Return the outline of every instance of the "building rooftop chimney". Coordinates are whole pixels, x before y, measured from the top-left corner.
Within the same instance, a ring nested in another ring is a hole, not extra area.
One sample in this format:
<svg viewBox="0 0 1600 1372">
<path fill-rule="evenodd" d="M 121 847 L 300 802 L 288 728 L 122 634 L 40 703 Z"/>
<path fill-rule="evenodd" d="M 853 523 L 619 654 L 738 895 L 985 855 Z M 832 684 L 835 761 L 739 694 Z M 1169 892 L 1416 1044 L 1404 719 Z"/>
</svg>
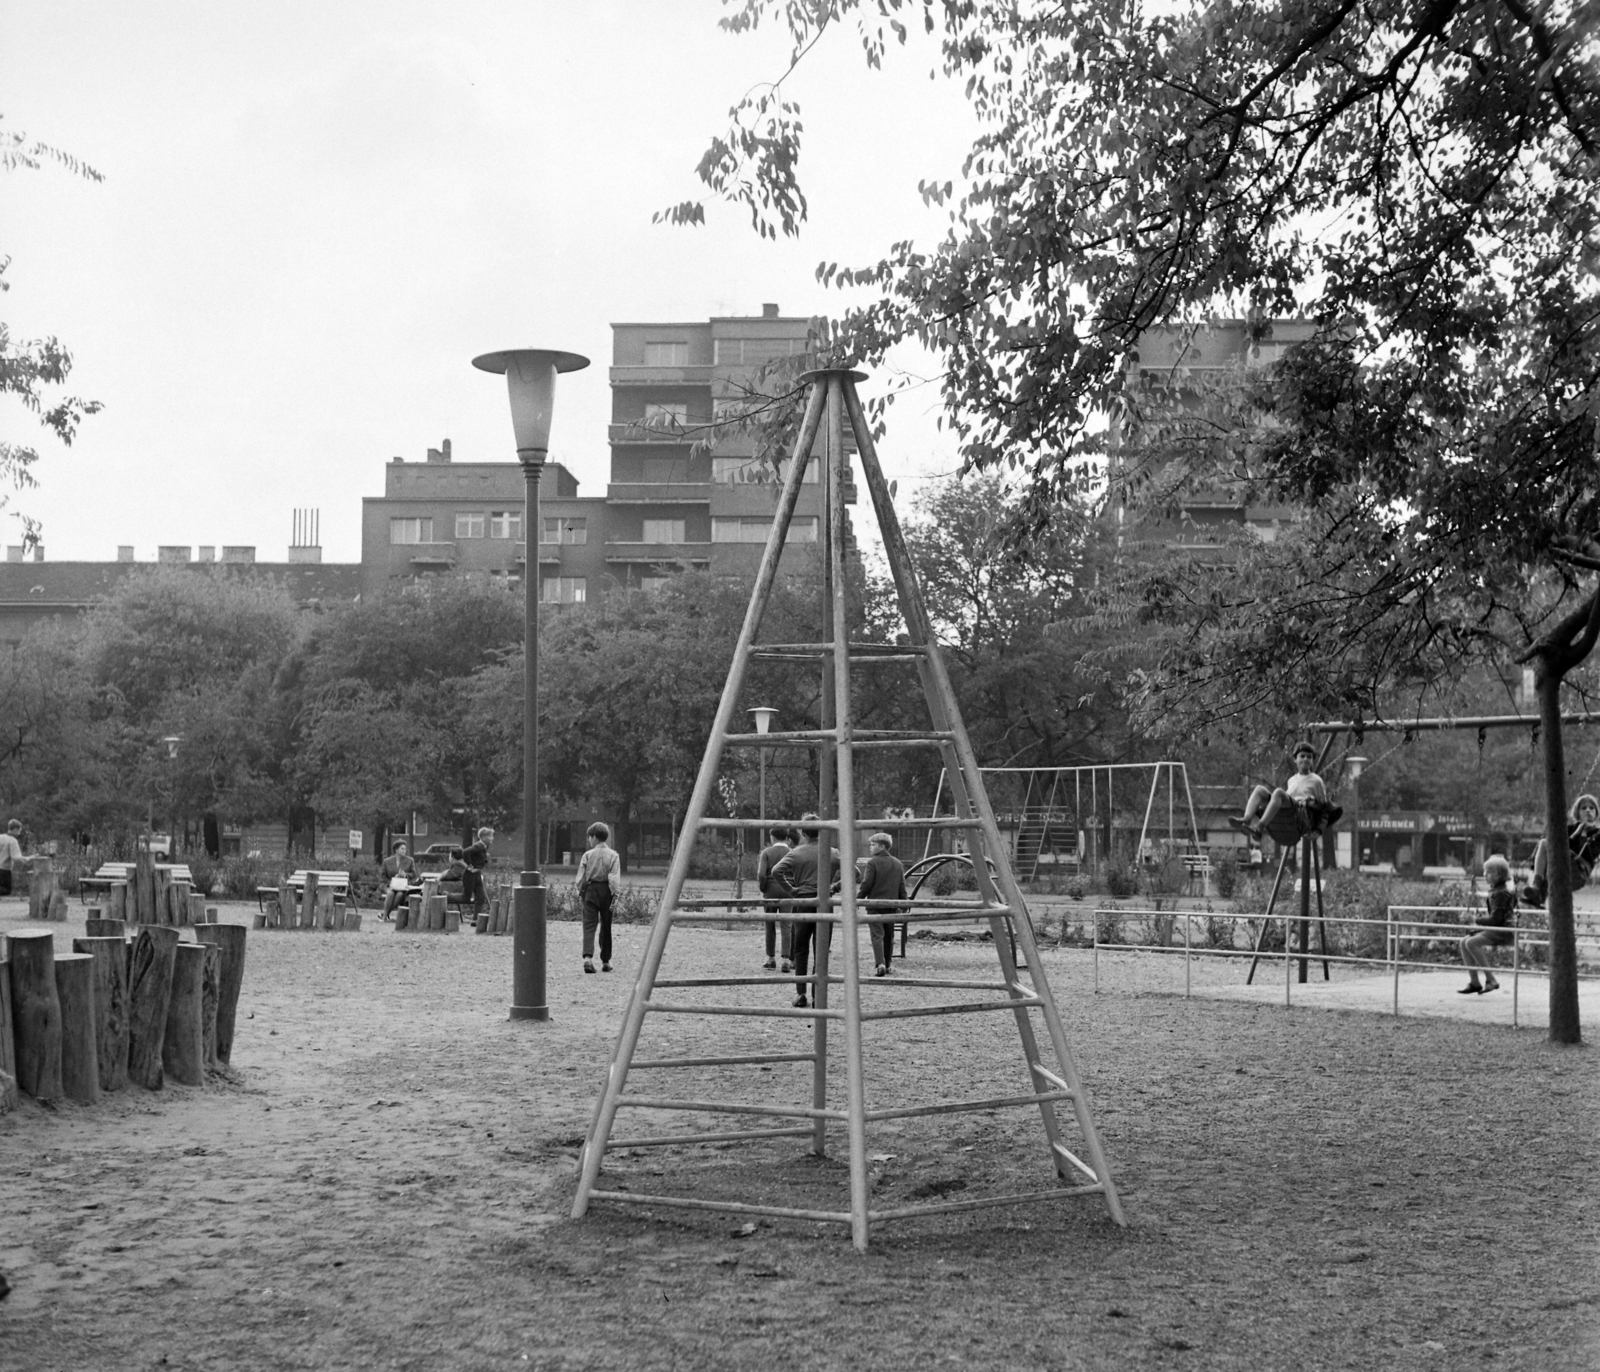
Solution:
<svg viewBox="0 0 1600 1372">
<path fill-rule="evenodd" d="M 221 560 L 225 563 L 231 563 L 254 564 L 256 550 L 253 545 L 223 545 Z M 128 560 L 132 560 L 130 548 L 130 556 Z"/>
<path fill-rule="evenodd" d="M 200 563 L 212 563 L 216 560 L 215 555 L 215 545 L 200 545 L 197 550 L 197 561 Z"/>
<path fill-rule="evenodd" d="M 189 562 L 191 557 L 191 548 L 186 545 L 159 545 L 158 550 L 158 561 L 164 563 L 178 563 L 185 564 Z"/>
<path fill-rule="evenodd" d="M 132 563 L 135 559 L 133 545 L 118 545 L 117 556 L 117 561 Z"/>
<path fill-rule="evenodd" d="M 779 305 L 776 303 L 764 303 L 762 306 L 762 318 L 775 318 L 779 317 Z"/>
</svg>

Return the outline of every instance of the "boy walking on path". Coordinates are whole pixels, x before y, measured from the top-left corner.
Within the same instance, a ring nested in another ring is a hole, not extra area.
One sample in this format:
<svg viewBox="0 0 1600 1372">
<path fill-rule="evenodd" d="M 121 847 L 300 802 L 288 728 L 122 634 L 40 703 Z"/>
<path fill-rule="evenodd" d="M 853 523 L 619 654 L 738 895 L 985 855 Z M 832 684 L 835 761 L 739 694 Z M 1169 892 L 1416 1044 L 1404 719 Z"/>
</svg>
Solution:
<svg viewBox="0 0 1600 1372">
<path fill-rule="evenodd" d="M 774 884 L 790 898 L 781 903 L 787 911 L 797 911 L 809 907 L 814 911 L 820 887 L 822 858 L 818 842 L 819 830 L 806 826 L 805 821 L 818 819 L 814 813 L 802 815 L 801 842 L 775 864 L 771 875 Z M 817 935 L 818 922 L 814 920 L 794 921 L 791 946 L 794 975 L 801 978 L 807 976 L 812 942 Z M 829 890 L 836 889 L 839 865 L 837 854 L 830 846 L 827 877 Z M 809 1004 L 804 983 L 797 983 L 796 1008 L 803 1008 Z M 826 924 L 828 944 L 831 948 L 832 922 Z"/>
<path fill-rule="evenodd" d="M 601 822 L 594 822 L 587 830 L 587 850 L 581 858 L 576 877 L 576 888 L 583 907 L 582 932 L 583 971 L 594 974 L 595 935 L 598 928 L 601 971 L 612 972 L 612 911 L 614 897 L 621 892 L 620 857 L 609 845 L 609 827 Z"/>
<path fill-rule="evenodd" d="M 772 829 L 769 836 L 771 841 L 759 856 L 756 876 L 758 888 L 765 900 L 765 911 L 769 916 L 777 914 L 783 891 L 772 881 L 772 870 L 779 861 L 789 853 L 797 839 L 790 829 Z M 791 972 L 792 925 L 790 921 L 778 921 L 770 917 L 765 923 L 765 969 L 773 971 L 778 965 L 775 959 L 781 932 L 782 971 Z"/>
<path fill-rule="evenodd" d="M 905 900 L 904 866 L 892 855 L 893 839 L 888 832 L 879 832 L 869 839 L 870 857 L 861 874 L 856 896 L 865 902 L 877 978 L 888 975 L 892 958 L 894 921 L 905 916 L 897 907 L 874 902 Z"/>
<path fill-rule="evenodd" d="M 1309 742 L 1301 742 L 1295 747 L 1293 755 L 1295 770 L 1283 787 L 1270 791 L 1264 785 L 1257 785 L 1251 793 L 1241 817 L 1229 817 L 1229 824 L 1259 841 L 1265 829 L 1271 831 L 1275 820 L 1286 805 L 1292 806 L 1293 834 L 1281 827 L 1271 835 L 1280 842 L 1292 843 L 1299 838 L 1332 825 L 1342 816 L 1342 807 L 1329 805 L 1326 787 L 1321 777 L 1312 770 L 1317 752 Z"/>
</svg>

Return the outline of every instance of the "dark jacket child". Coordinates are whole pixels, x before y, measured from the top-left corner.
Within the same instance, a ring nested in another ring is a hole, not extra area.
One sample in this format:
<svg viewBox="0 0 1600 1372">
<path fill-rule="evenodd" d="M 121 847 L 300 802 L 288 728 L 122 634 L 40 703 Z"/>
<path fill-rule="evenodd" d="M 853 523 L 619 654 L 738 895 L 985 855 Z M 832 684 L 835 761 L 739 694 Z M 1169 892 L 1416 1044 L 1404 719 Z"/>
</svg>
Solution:
<svg viewBox="0 0 1600 1372">
<path fill-rule="evenodd" d="M 894 922 L 905 919 L 902 909 L 879 902 L 907 899 L 903 865 L 892 855 L 893 839 L 886 831 L 871 835 L 869 842 L 870 856 L 861 874 L 857 892 L 858 898 L 865 901 L 877 978 L 888 975 L 892 958 Z"/>
<path fill-rule="evenodd" d="M 818 819 L 815 814 L 803 815 L 800 831 L 801 842 L 774 865 L 771 880 L 786 895 L 779 907 L 786 913 L 797 913 L 809 908 L 815 910 L 822 867 L 821 850 L 818 841 L 820 830 L 806 825 L 805 821 Z M 807 976 L 812 942 L 817 936 L 817 920 L 797 920 L 794 926 L 792 945 L 793 970 L 797 980 L 796 1008 L 809 1004 L 803 979 Z M 837 853 L 829 848 L 827 877 L 829 891 L 837 889 L 839 865 Z M 832 922 L 827 922 L 827 946 L 831 947 Z M 819 944 L 819 962 L 824 944 Z"/>
<path fill-rule="evenodd" d="M 1512 926 L 1517 906 L 1516 895 L 1511 891 L 1509 862 L 1497 853 L 1485 860 L 1483 872 L 1489 887 L 1485 914 L 1474 932 L 1459 941 L 1460 952 L 1469 974 L 1469 984 L 1459 994 L 1487 993 L 1499 989 L 1499 983 L 1490 969 L 1488 951 L 1491 947 L 1507 946 L 1515 942 Z M 1483 985 L 1479 981 L 1480 967 L 1483 972 Z"/>
<path fill-rule="evenodd" d="M 772 842 L 759 855 L 756 874 L 757 886 L 765 901 L 765 912 L 770 915 L 777 914 L 783 893 L 772 880 L 772 868 L 789 853 L 798 840 L 791 829 L 772 829 L 769 836 Z M 770 970 L 777 968 L 776 957 L 780 932 L 783 963 L 781 971 L 791 972 L 792 922 L 769 918 L 765 923 L 765 969 Z"/>
</svg>

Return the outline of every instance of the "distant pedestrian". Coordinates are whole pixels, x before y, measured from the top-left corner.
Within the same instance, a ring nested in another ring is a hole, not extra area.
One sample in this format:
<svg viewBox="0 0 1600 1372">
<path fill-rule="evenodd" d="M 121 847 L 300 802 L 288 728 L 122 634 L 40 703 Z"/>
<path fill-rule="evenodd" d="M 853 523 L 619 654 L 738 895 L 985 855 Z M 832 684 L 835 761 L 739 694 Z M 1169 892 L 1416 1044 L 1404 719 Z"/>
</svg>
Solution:
<svg viewBox="0 0 1600 1372">
<path fill-rule="evenodd" d="M 1512 926 L 1518 902 L 1510 886 L 1510 865 L 1503 856 L 1496 854 L 1485 860 L 1483 871 L 1488 887 L 1485 915 L 1471 934 L 1459 941 L 1460 952 L 1469 974 L 1469 983 L 1458 994 L 1479 994 L 1499 990 L 1499 983 L 1490 969 L 1488 950 L 1493 947 L 1506 946 L 1515 942 Z M 1484 980 L 1481 985 L 1478 976 L 1481 967 Z"/>
<path fill-rule="evenodd" d="M 823 879 L 821 849 L 819 843 L 820 828 L 806 823 L 818 819 L 817 814 L 803 814 L 799 832 L 800 842 L 773 867 L 772 879 L 787 896 L 780 907 L 787 912 L 815 911 Z M 814 998 L 808 1001 L 804 980 L 807 976 L 813 940 L 818 939 L 818 920 L 797 919 L 793 925 L 792 950 L 793 973 L 797 979 L 796 1008 L 802 1008 L 815 1003 Z M 826 879 L 828 891 L 837 889 L 839 864 L 837 855 L 830 846 Z M 826 938 L 831 947 L 832 920 L 825 922 Z M 819 963 L 824 945 L 818 942 Z"/>
<path fill-rule="evenodd" d="M 583 908 L 582 925 L 582 952 L 584 973 L 594 973 L 595 937 L 598 929 L 601 971 L 612 972 L 612 915 L 614 898 L 621 893 L 620 857 L 609 845 L 610 830 L 606 824 L 595 821 L 587 830 L 587 850 L 580 860 L 576 877 L 576 889 Z"/>
<path fill-rule="evenodd" d="M 462 851 L 462 860 L 465 866 L 463 877 L 463 902 L 470 898 L 474 915 L 487 908 L 488 904 L 483 875 L 489 863 L 491 846 L 494 838 L 494 830 L 488 826 L 477 830 L 476 841 Z"/>
<path fill-rule="evenodd" d="M 865 901 L 875 965 L 874 976 L 888 976 L 892 959 L 894 921 L 905 916 L 903 910 L 886 902 L 907 899 L 903 865 L 893 855 L 893 838 L 888 832 L 872 834 L 869 843 L 870 855 L 860 875 L 857 898 Z"/>
<path fill-rule="evenodd" d="M 0 835 L 0 896 L 12 895 L 14 874 L 24 860 L 20 839 L 24 828 L 20 820 L 11 819 L 8 823 L 6 832 Z"/>
<path fill-rule="evenodd" d="M 769 834 L 770 842 L 759 855 L 756 876 L 758 888 L 764 899 L 764 910 L 770 916 L 777 915 L 783 891 L 772 880 L 772 868 L 790 852 L 797 840 L 793 830 L 775 827 Z M 792 972 L 791 950 L 792 922 L 780 921 L 769 917 L 765 923 L 765 970 L 777 969 L 776 958 L 781 936 L 782 972 Z"/>
</svg>

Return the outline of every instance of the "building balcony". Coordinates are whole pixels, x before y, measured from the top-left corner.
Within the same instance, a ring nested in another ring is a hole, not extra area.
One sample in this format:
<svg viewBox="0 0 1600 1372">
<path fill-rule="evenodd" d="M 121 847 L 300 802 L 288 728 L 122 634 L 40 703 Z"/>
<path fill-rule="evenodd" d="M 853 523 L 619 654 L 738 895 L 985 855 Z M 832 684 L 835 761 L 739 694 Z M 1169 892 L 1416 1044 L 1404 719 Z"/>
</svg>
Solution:
<svg viewBox="0 0 1600 1372">
<path fill-rule="evenodd" d="M 608 441 L 614 444 L 665 444 L 686 445 L 711 441 L 721 432 L 708 421 L 689 420 L 676 427 L 664 427 L 639 420 L 623 423 L 615 423 L 607 425 Z"/>
<path fill-rule="evenodd" d="M 673 482 L 669 483 L 613 482 L 607 486 L 607 504 L 710 504 L 712 497 L 711 484 L 706 482 Z"/>
<path fill-rule="evenodd" d="M 448 567 L 454 565 L 457 559 L 457 548 L 454 542 L 436 541 L 402 545 L 409 552 L 408 561 L 414 566 Z"/>
<path fill-rule="evenodd" d="M 609 381 L 614 386 L 687 386 L 710 385 L 714 368 L 709 365 L 689 365 L 678 367 L 636 365 L 632 366 L 612 366 L 609 371 Z"/>
<path fill-rule="evenodd" d="M 606 563 L 643 564 L 675 564 L 683 562 L 699 565 L 708 563 L 714 545 L 709 542 L 686 542 L 682 543 L 636 542 L 608 540 L 605 546 Z"/>
</svg>

